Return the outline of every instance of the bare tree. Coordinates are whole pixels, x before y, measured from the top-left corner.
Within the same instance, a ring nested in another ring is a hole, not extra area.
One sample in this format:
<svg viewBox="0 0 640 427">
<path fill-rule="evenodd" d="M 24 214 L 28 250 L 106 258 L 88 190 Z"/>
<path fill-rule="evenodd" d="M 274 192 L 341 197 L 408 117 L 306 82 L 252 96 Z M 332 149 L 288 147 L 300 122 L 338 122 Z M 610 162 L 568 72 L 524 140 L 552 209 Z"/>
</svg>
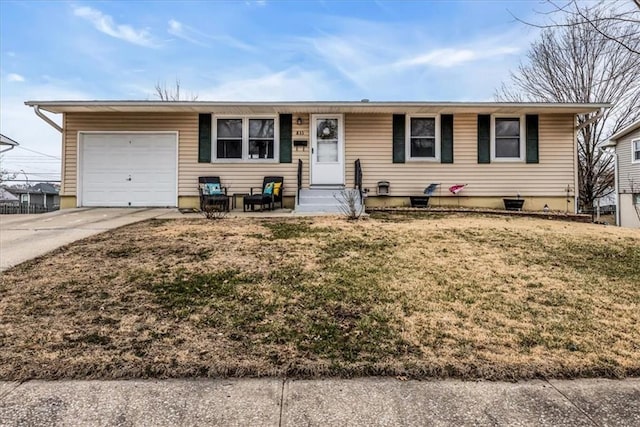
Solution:
<svg viewBox="0 0 640 427">
<path fill-rule="evenodd" d="M 640 55 L 640 50 L 637 46 L 637 41 L 640 36 L 640 0 L 600 0 L 596 3 L 575 0 L 563 1 L 547 0 L 546 4 L 550 6 L 550 11 L 539 13 L 547 18 L 542 24 L 524 20 L 514 16 L 517 20 L 533 27 L 546 29 L 582 25 L 586 25 L 607 39 L 636 54 Z M 621 33 L 617 31 L 611 31 L 611 24 L 615 26 L 622 25 L 625 30 Z M 608 12 L 595 17 L 592 12 L 595 9 Z M 632 43 L 635 38 L 636 43 Z"/>
<path fill-rule="evenodd" d="M 15 179 L 17 175 L 17 173 L 8 171 L 8 170 L 1 166 L 3 163 L 4 154 L 0 154 L 0 184 L 1 184 L 7 181 L 11 181 Z"/>
<path fill-rule="evenodd" d="M 162 83 L 162 84 L 158 82 L 155 86 L 155 95 L 162 101 L 196 101 L 198 98 L 198 94 L 195 95 L 191 93 L 187 95 L 181 93 L 181 85 L 180 80 L 176 79 L 175 86 L 174 88 L 168 88 L 166 83 Z"/>
<path fill-rule="evenodd" d="M 595 199 L 605 196 L 613 192 L 614 175 L 613 170 L 613 156 L 600 149 L 600 145 L 606 138 L 640 117 L 640 56 L 633 51 L 640 49 L 640 40 L 627 36 L 631 31 L 628 27 L 634 24 L 602 19 L 608 12 L 597 8 L 581 11 L 592 22 L 598 22 L 600 31 L 596 31 L 591 24 L 570 15 L 565 25 L 544 29 L 539 39 L 533 43 L 527 55 L 527 60 L 518 67 L 517 71 L 511 73 L 510 84 L 503 84 L 496 94 L 496 99 L 509 101 L 568 102 L 605 102 L 614 104 L 612 108 L 598 113 L 579 115 L 577 119 L 579 200 L 582 207 L 591 209 Z M 620 39 L 623 44 L 611 39 Z"/>
</svg>

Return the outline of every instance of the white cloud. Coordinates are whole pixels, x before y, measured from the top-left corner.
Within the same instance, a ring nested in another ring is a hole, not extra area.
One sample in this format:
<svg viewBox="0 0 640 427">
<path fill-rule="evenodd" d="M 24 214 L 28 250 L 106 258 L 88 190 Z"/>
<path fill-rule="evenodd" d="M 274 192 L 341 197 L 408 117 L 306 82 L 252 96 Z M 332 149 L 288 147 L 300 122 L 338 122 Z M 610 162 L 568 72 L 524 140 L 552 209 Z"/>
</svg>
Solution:
<svg viewBox="0 0 640 427">
<path fill-rule="evenodd" d="M 167 32 L 172 35 L 181 39 L 200 46 L 209 47 L 209 46 L 203 39 L 220 43 L 229 46 L 249 51 L 254 50 L 254 47 L 228 35 L 219 36 L 207 34 L 172 18 L 168 23 L 168 27 Z"/>
<path fill-rule="evenodd" d="M 123 40 L 133 44 L 145 47 L 159 47 L 152 38 L 148 30 L 144 29 L 136 29 L 129 25 L 115 23 L 112 17 L 104 14 L 99 10 L 86 6 L 74 8 L 74 15 L 82 18 L 92 23 L 97 30 L 115 38 Z"/>
<path fill-rule="evenodd" d="M 329 76 L 335 70 L 356 89 L 362 97 L 397 100 L 399 96 L 404 99 L 474 99 L 480 96 L 486 97 L 487 88 L 493 90 L 517 63 L 520 54 L 530 42 L 530 38 L 521 34 L 521 29 L 491 33 L 486 31 L 480 35 L 470 36 L 452 41 L 443 38 L 438 34 L 432 34 L 426 29 L 407 24 L 402 25 L 353 19 L 338 19 L 334 22 L 337 28 L 333 31 L 297 39 L 297 43 L 307 47 L 294 46 L 299 51 L 308 53 L 306 59 L 319 68 L 327 69 Z M 480 77 L 483 85 L 477 84 Z"/>
<path fill-rule="evenodd" d="M 7 75 L 6 80 L 9 82 L 25 82 L 25 78 L 21 75 L 16 73 L 11 73 Z"/>
<path fill-rule="evenodd" d="M 456 66 L 465 63 L 498 56 L 509 55 L 519 52 L 519 48 L 510 47 L 486 48 L 470 49 L 446 48 L 436 49 L 424 54 L 420 54 L 411 58 L 396 62 L 394 65 L 400 67 L 405 67 L 429 65 L 446 68 Z"/>
<path fill-rule="evenodd" d="M 339 91 L 325 75 L 318 71 L 305 71 L 295 67 L 277 72 L 267 72 L 257 76 L 239 77 L 233 75 L 221 76 L 222 83 L 217 86 L 196 92 L 199 100 L 234 101 L 262 101 L 327 100 L 338 97 Z"/>
<path fill-rule="evenodd" d="M 186 33 L 195 33 L 191 28 L 187 27 L 177 20 L 171 19 L 168 23 L 169 27 L 167 28 L 168 33 L 182 39 L 194 44 L 205 46 L 205 44 L 197 40 L 188 34 Z"/>
</svg>

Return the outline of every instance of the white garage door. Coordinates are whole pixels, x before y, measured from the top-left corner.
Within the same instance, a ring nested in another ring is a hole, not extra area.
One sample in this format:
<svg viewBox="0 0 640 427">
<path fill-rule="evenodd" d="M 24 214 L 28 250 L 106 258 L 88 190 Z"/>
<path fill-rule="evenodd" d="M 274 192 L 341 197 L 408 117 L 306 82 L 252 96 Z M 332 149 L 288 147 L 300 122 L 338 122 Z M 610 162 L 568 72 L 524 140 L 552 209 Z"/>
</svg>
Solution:
<svg viewBox="0 0 640 427">
<path fill-rule="evenodd" d="M 119 207 L 136 206 L 175 207 L 177 200 L 176 192 L 177 174 L 176 166 L 177 160 L 177 135 L 162 133 L 127 134 L 109 133 L 93 133 L 82 135 L 80 164 L 81 174 L 79 184 L 80 206 L 92 206 Z"/>
</svg>

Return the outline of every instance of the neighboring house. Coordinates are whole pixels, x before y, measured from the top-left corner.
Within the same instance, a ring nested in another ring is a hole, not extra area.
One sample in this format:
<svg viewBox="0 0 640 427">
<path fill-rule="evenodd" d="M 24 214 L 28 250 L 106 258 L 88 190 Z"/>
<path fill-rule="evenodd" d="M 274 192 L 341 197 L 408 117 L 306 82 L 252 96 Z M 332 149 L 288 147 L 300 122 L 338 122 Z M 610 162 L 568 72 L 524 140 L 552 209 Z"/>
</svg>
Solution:
<svg viewBox="0 0 640 427">
<path fill-rule="evenodd" d="M 19 204 L 19 197 L 2 187 L 0 187 L 0 205 L 15 205 Z"/>
<path fill-rule="evenodd" d="M 11 150 L 20 144 L 17 142 L 1 134 L 0 135 L 0 153 Z"/>
<path fill-rule="evenodd" d="M 618 132 L 610 137 L 608 143 L 604 146 L 614 147 L 615 151 L 615 175 L 617 202 L 617 223 L 621 226 L 625 227 L 640 228 L 640 119 L 634 123 Z"/>
<path fill-rule="evenodd" d="M 264 176 L 284 176 L 285 206 L 294 207 L 297 201 L 299 160 L 302 189 L 353 188 L 356 183 L 355 160 L 361 160 L 363 189 L 368 191 L 367 205 L 403 206 L 409 204 L 409 196 L 420 195 L 429 183 L 440 183 L 432 203 L 476 207 L 503 208 L 503 197 L 520 196 L 525 199 L 525 210 L 542 210 L 545 205 L 554 210 L 574 212 L 577 181 L 576 114 L 592 113 L 610 104 L 581 104 L 465 102 L 363 102 L 202 102 L 122 101 L 27 101 L 42 118 L 42 111 L 63 114 L 61 128 L 44 116 L 51 125 L 62 131 L 63 146 L 61 204 L 63 208 L 82 206 L 172 206 L 198 208 L 198 176 L 219 176 L 230 194 L 249 193 L 251 187 L 261 187 Z M 388 196 L 377 195 L 378 181 L 389 181 Z M 457 196 L 451 195 L 447 188 L 457 184 L 468 184 Z"/>
<path fill-rule="evenodd" d="M 40 183 L 24 188 L 9 188 L 8 190 L 18 197 L 21 204 L 26 204 L 30 206 L 36 206 L 46 208 L 52 210 L 60 206 L 60 198 L 58 189 L 53 185 L 49 183 Z"/>
</svg>

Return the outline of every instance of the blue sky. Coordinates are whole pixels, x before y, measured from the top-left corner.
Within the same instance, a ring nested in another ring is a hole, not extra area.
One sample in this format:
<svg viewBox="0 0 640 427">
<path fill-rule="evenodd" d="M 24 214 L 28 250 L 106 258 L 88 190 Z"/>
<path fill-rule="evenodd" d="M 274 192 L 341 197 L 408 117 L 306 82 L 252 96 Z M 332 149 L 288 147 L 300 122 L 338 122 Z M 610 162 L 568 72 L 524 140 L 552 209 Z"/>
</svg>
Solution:
<svg viewBox="0 0 640 427">
<path fill-rule="evenodd" d="M 4 154 L 3 169 L 26 171 L 32 180 L 53 177 L 59 173 L 60 135 L 34 115 L 33 111 L 22 104 L 25 100 L 153 99 L 156 82 L 172 86 L 178 78 L 184 91 L 198 96 L 198 100 L 373 100 L 478 101 L 491 100 L 497 87 L 526 55 L 526 50 L 538 31 L 515 21 L 511 13 L 522 18 L 536 18 L 535 10 L 545 10 L 540 1 L 231 1 L 173 1 L 53 2 L 0 0 L 0 132 L 27 147 L 54 157 L 45 157 L 19 148 Z"/>
</svg>

